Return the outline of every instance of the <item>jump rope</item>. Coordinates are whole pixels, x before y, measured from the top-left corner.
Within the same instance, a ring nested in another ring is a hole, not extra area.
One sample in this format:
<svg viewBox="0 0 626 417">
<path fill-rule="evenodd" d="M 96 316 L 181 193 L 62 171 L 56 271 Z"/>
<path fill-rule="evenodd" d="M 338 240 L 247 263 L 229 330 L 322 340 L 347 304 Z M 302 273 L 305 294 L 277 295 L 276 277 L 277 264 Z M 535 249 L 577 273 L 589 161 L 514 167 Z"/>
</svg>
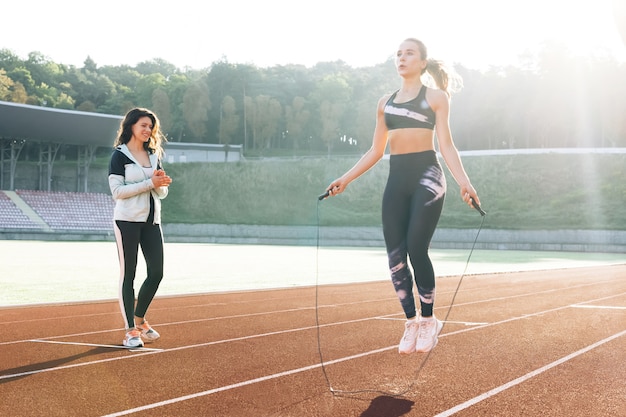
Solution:
<svg viewBox="0 0 626 417">
<path fill-rule="evenodd" d="M 428 360 L 433 350 L 432 348 L 425 356 L 415 372 L 415 377 L 405 389 L 397 392 L 392 392 L 375 389 L 339 390 L 333 388 L 327 372 L 322 352 L 319 317 L 319 284 L 318 286 L 319 270 L 320 226 L 320 217 L 319 208 L 320 202 L 329 196 L 329 191 L 326 192 L 318 197 L 317 208 L 317 227 L 316 274 L 315 297 L 315 308 L 317 339 L 317 346 L 321 369 L 330 392 L 335 396 L 345 396 L 369 393 L 374 393 L 394 397 L 402 397 L 412 391 L 421 372 Z M 472 205 L 480 214 L 482 219 L 469 253 L 467 259 L 463 272 L 460 277 L 458 282 L 448 309 L 443 320 L 443 324 L 442 331 L 446 323 L 465 275 L 467 271 L 471 257 L 484 223 L 486 212 L 471 198 Z"/>
</svg>

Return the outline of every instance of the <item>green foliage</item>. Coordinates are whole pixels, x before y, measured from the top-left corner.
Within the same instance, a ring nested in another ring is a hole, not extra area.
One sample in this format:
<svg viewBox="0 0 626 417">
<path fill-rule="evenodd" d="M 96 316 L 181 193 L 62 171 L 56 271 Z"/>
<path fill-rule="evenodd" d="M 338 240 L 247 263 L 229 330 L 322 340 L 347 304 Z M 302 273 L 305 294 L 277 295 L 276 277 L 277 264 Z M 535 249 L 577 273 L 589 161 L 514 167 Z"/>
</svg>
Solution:
<svg viewBox="0 0 626 417">
<path fill-rule="evenodd" d="M 0 49 L 0 99 L 50 107 L 120 115 L 136 105 L 151 108 L 165 119 L 164 130 L 171 141 L 242 144 L 245 150 L 268 154 L 276 150 L 289 150 L 293 154 L 315 155 L 322 151 L 330 155 L 347 153 L 345 138 L 356 151 L 365 151 L 371 142 L 377 101 L 385 94 L 399 88 L 400 82 L 392 59 L 373 67 L 353 68 L 340 61 L 319 63 L 310 68 L 299 65 L 279 66 L 264 68 L 221 60 L 204 69 L 180 69 L 159 58 L 132 66 L 99 66 L 88 56 L 82 68 L 55 63 L 36 51 L 21 59 L 7 49 Z M 460 150 L 514 148 L 591 147 L 626 147 L 626 126 L 623 122 L 626 105 L 626 65 L 600 58 L 580 58 L 549 44 L 526 68 L 496 68 L 483 72 L 455 66 L 464 81 L 464 88 L 453 96 L 449 122 Z M 228 112 L 224 112 L 224 103 L 228 103 Z"/>
<path fill-rule="evenodd" d="M 14 84 L 14 81 L 6 75 L 6 71 L 0 68 L 0 100 L 6 101 L 10 97 L 10 93 L 11 89 Z"/>
<path fill-rule="evenodd" d="M 387 176 L 388 160 L 383 160 L 351 184 L 342 195 L 318 203 L 317 198 L 331 181 L 342 174 L 357 161 L 358 156 L 338 158 L 270 159 L 233 163 L 183 164 L 166 165 L 166 170 L 174 179 L 169 196 L 164 202 L 164 223 L 193 223 L 284 225 L 317 225 L 317 210 L 319 205 L 321 225 L 334 226 L 379 226 L 381 199 Z M 484 228 L 530 230 L 587 229 L 626 230 L 626 155 L 622 154 L 554 154 L 522 155 L 462 156 L 466 170 L 479 194 L 483 208 L 488 212 Z M 458 187 L 446 169 L 448 188 L 444 209 L 439 225 L 446 228 L 475 228 L 479 223 L 479 215 L 461 201 Z"/>
</svg>

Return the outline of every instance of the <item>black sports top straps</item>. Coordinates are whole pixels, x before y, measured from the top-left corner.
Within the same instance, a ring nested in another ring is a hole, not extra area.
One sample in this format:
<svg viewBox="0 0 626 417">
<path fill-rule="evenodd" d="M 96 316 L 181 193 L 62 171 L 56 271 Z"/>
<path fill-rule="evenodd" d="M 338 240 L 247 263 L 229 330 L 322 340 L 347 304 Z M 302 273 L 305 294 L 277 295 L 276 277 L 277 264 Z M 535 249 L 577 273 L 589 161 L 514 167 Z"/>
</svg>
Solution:
<svg viewBox="0 0 626 417">
<path fill-rule="evenodd" d="M 416 98 L 404 103 L 393 103 L 398 91 L 393 93 L 385 105 L 384 112 L 385 122 L 389 131 L 390 130 L 405 128 L 424 128 L 433 130 L 435 125 L 435 113 L 427 102 L 425 98 L 427 88 L 423 84 Z"/>
</svg>

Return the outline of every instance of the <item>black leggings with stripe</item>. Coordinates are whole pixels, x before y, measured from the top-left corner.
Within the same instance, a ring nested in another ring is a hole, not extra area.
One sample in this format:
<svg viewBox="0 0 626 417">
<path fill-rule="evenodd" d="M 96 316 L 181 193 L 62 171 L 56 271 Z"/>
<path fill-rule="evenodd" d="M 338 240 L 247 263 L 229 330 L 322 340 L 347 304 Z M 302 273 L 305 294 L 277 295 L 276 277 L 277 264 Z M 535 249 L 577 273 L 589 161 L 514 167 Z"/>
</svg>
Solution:
<svg viewBox="0 0 626 417">
<path fill-rule="evenodd" d="M 116 220 L 115 225 L 115 231 L 120 267 L 120 278 L 119 297 L 120 305 L 127 329 L 134 327 L 134 317 L 144 317 L 156 293 L 163 276 L 164 256 L 162 231 L 159 224 L 154 224 L 150 221 L 146 222 L 132 222 Z M 147 275 L 139 291 L 135 306 L 135 291 L 134 286 L 139 246 L 141 249 L 146 263 Z"/>
<path fill-rule="evenodd" d="M 432 316 L 435 293 L 435 274 L 429 255 L 429 247 L 443 208 L 446 189 L 445 175 L 434 151 L 427 151 L 417 153 L 390 155 L 390 170 L 382 201 L 382 216 L 383 230 L 392 281 L 406 317 L 411 318 L 416 316 L 416 305 L 413 290 L 413 276 L 407 262 L 407 254 L 415 277 L 415 282 L 420 300 L 421 314 L 425 317 Z"/>
</svg>

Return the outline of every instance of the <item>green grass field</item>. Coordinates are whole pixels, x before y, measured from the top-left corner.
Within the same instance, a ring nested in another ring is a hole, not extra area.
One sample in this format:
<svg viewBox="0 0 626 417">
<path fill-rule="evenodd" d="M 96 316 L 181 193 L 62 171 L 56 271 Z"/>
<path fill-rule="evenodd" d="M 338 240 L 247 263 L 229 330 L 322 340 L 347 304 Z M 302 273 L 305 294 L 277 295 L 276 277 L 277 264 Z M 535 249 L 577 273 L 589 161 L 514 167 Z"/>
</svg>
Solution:
<svg viewBox="0 0 626 417">
<path fill-rule="evenodd" d="M 483 208 L 489 213 L 484 227 L 493 229 L 544 230 L 568 229 L 572 230 L 626 230 L 626 153 L 603 153 L 596 149 L 578 150 L 569 153 L 545 152 L 484 155 L 464 154 L 462 158 L 466 169 L 479 193 Z M 350 156 L 270 158 L 229 163 L 205 163 L 165 164 L 166 171 L 174 178 L 169 197 L 163 201 L 163 223 L 203 224 L 317 225 L 317 196 L 322 193 L 330 182 L 350 168 L 358 160 L 359 154 Z M 384 159 L 358 179 L 339 197 L 323 201 L 323 215 L 319 217 L 322 226 L 380 226 L 380 205 L 388 170 L 388 160 Z M 439 228 L 477 228 L 477 213 L 461 203 L 457 185 L 447 170 L 448 192 Z M 108 152 L 94 160 L 89 169 L 90 191 L 108 193 Z M 64 191 L 74 191 L 76 180 L 76 161 L 58 161 L 54 169 L 54 185 L 70 187 Z M 18 163 L 16 188 L 36 188 L 38 175 L 37 161 Z"/>
<path fill-rule="evenodd" d="M 548 153 L 462 157 L 465 167 L 479 193 L 483 207 L 489 214 L 484 228 L 501 229 L 539 230 L 572 229 L 626 230 L 626 154 L 569 154 Z M 358 156 L 336 158 L 270 159 L 235 163 L 185 164 L 172 164 L 165 167 L 174 180 L 169 196 L 164 202 L 164 223 L 256 224 L 261 225 L 317 225 L 316 210 L 317 198 L 331 181 L 347 170 L 358 160 Z M 331 226 L 379 226 L 381 198 L 388 170 L 388 160 L 383 160 L 358 179 L 339 197 L 323 201 L 324 213 L 319 224 Z M 477 213 L 465 206 L 458 196 L 459 188 L 446 170 L 448 177 L 448 193 L 439 228 L 477 228 Z"/>
</svg>

